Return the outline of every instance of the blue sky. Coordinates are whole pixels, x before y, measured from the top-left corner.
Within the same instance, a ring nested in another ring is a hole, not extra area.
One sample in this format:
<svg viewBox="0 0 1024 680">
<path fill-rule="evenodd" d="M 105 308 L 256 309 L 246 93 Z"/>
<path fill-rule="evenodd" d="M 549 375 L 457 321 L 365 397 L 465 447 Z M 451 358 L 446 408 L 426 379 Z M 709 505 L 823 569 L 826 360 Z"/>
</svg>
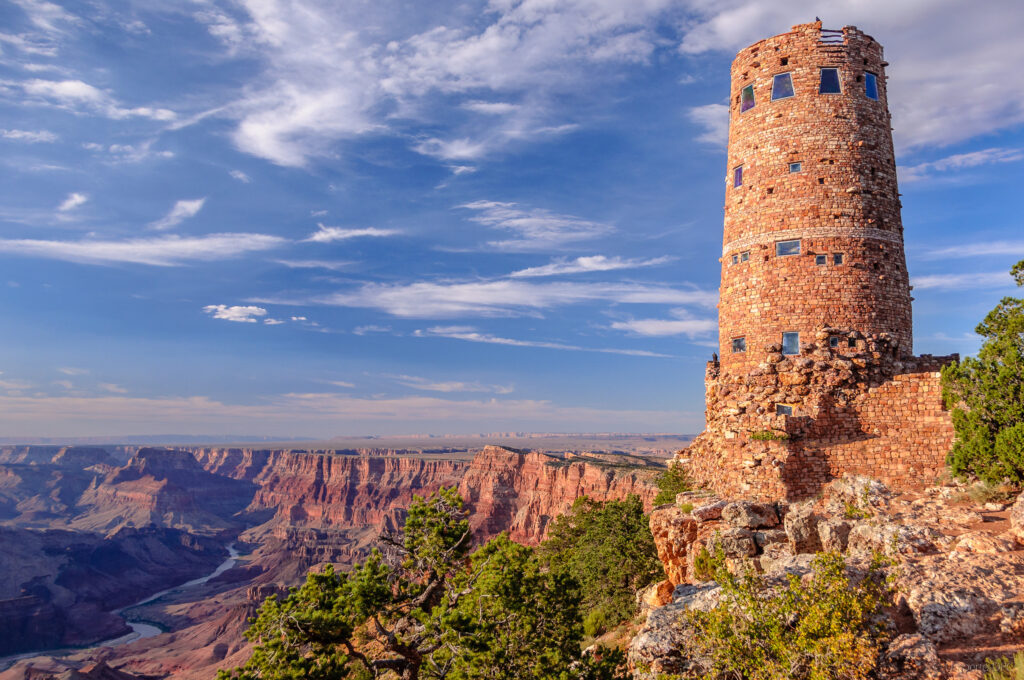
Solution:
<svg viewBox="0 0 1024 680">
<path fill-rule="evenodd" d="M 971 329 L 1001 296 L 1015 291 L 1006 270 L 1024 254 L 1018 201 L 1024 159 L 1024 9 L 1018 2 L 661 0 L 506 0 L 423 3 L 404 1 L 77 2 L 13 1 L 0 9 L 0 436 L 65 436 L 161 432 L 287 436 L 509 431 L 699 432 L 703 422 L 703 366 L 715 346 L 729 64 L 737 48 L 821 15 L 827 27 L 855 24 L 886 46 L 910 271 L 915 287 L 915 349 L 927 353 L 973 352 L 979 344 Z"/>
</svg>

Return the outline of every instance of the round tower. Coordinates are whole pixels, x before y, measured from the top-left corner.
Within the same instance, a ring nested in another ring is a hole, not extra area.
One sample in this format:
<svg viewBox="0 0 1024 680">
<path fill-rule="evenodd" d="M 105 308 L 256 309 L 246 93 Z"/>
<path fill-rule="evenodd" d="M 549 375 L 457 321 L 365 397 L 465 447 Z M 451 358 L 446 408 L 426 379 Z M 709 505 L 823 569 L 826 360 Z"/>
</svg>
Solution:
<svg viewBox="0 0 1024 680">
<path fill-rule="evenodd" d="M 882 46 L 854 27 L 825 31 L 819 22 L 795 26 L 790 32 L 760 41 L 742 50 L 732 63 L 727 178 L 719 317 L 722 374 L 745 374 L 764 362 L 768 353 L 795 354 L 824 327 L 846 331 L 827 340 L 836 352 L 858 351 L 856 338 L 881 333 L 892 334 L 902 356 L 912 353 L 911 297 L 905 258 Z"/>
</svg>

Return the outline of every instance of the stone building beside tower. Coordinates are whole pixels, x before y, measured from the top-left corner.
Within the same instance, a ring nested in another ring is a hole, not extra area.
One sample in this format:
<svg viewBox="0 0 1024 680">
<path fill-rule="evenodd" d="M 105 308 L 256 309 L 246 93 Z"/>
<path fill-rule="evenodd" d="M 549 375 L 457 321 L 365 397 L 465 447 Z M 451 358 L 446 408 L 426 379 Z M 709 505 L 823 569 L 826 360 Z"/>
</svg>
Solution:
<svg viewBox="0 0 1024 680">
<path fill-rule="evenodd" d="M 882 46 L 854 27 L 825 31 L 817 21 L 751 45 L 737 55 L 731 69 L 730 119 L 719 315 L 719 358 L 706 366 L 707 428 L 684 454 L 697 481 L 721 493 L 766 498 L 800 498 L 814 495 L 831 478 L 850 473 L 867 474 L 899 488 L 928 482 L 941 475 L 953 435 L 949 414 L 942 407 L 938 371 L 954 357 L 912 356 L 911 288 L 907 274 Z"/>
</svg>

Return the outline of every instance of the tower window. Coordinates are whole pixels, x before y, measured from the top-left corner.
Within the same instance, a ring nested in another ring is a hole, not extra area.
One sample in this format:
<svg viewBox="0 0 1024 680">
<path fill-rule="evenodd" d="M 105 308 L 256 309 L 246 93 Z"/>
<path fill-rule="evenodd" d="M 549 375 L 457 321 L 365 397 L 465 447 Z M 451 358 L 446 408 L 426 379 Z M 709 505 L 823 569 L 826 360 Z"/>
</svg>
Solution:
<svg viewBox="0 0 1024 680">
<path fill-rule="evenodd" d="M 790 240 L 788 241 L 782 241 L 776 242 L 776 255 L 780 256 L 799 255 L 801 251 L 801 240 Z"/>
<path fill-rule="evenodd" d="M 735 254 L 731 257 L 731 262 L 733 265 L 738 264 L 739 260 L 739 256 Z"/>
<path fill-rule="evenodd" d="M 793 97 L 795 94 L 792 78 L 790 72 L 774 75 L 771 96 L 771 101 Z"/>
<path fill-rule="evenodd" d="M 852 338 L 849 338 L 847 344 L 848 348 L 856 348 L 856 339 Z"/>
<path fill-rule="evenodd" d="M 740 109 L 741 113 L 747 111 L 755 106 L 755 101 L 753 84 L 746 86 L 741 90 L 741 96 Z"/>
<path fill-rule="evenodd" d="M 833 253 L 833 265 L 843 265 L 843 253 Z"/>
<path fill-rule="evenodd" d="M 827 256 L 823 254 L 818 254 L 820 255 L 815 255 L 815 265 L 827 265 Z"/>
<path fill-rule="evenodd" d="M 738 187 L 742 186 L 743 180 L 743 166 L 741 165 L 734 168 L 733 173 L 733 186 Z"/>
<path fill-rule="evenodd" d="M 877 83 L 877 76 L 872 73 L 865 73 L 865 93 L 868 98 L 877 101 L 879 97 Z"/>
<path fill-rule="evenodd" d="M 839 74 L 839 69 L 835 68 L 820 68 L 820 77 L 819 94 L 841 94 L 841 90 Z"/>
<path fill-rule="evenodd" d="M 785 355 L 798 355 L 800 342 L 798 332 L 784 332 L 782 335 L 782 353 Z"/>
<path fill-rule="evenodd" d="M 802 168 L 801 162 L 789 163 L 789 173 L 797 173 L 801 172 Z"/>
<path fill-rule="evenodd" d="M 829 347 L 834 349 L 839 347 L 839 338 L 836 336 L 830 336 L 829 339 Z"/>
<path fill-rule="evenodd" d="M 746 352 L 746 342 L 745 337 L 740 337 L 738 338 L 733 338 L 731 344 L 733 354 L 734 353 L 742 353 Z"/>
<path fill-rule="evenodd" d="M 778 415 L 793 416 L 793 407 L 789 405 L 777 404 L 776 407 L 776 414 Z"/>
<path fill-rule="evenodd" d="M 740 261 L 742 262 L 746 262 L 749 260 L 750 256 L 750 251 L 745 251 L 741 253 L 740 254 Z"/>
<path fill-rule="evenodd" d="M 783 57 L 780 59 L 780 63 L 783 67 L 784 66 L 788 65 L 788 57 Z"/>
</svg>

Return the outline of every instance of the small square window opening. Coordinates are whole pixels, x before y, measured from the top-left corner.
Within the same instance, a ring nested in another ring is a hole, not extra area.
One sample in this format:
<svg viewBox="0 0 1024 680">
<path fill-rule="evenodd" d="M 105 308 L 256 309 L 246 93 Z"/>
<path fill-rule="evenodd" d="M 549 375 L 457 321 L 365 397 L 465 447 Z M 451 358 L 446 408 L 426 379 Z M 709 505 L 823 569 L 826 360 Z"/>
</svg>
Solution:
<svg viewBox="0 0 1024 680">
<path fill-rule="evenodd" d="M 789 163 L 789 173 L 797 173 L 801 172 L 802 168 L 801 162 Z"/>
<path fill-rule="evenodd" d="M 827 265 L 827 255 L 815 255 L 815 264 L 820 266 L 821 265 Z"/>
<path fill-rule="evenodd" d="M 843 253 L 833 253 L 833 265 L 843 265 Z"/>
<path fill-rule="evenodd" d="M 780 241 L 776 243 L 776 255 L 780 256 L 799 255 L 801 251 L 801 240 L 791 240 L 789 241 Z"/>
<path fill-rule="evenodd" d="M 791 73 L 782 73 L 774 76 L 772 85 L 771 98 L 772 101 L 793 97 L 795 94 Z"/>
<path fill-rule="evenodd" d="M 879 99 L 877 83 L 877 76 L 872 73 L 865 73 L 865 93 L 868 98 L 876 101 Z"/>
<path fill-rule="evenodd" d="M 782 353 L 785 355 L 798 355 L 800 342 L 798 332 L 786 332 L 782 334 Z"/>
<path fill-rule="evenodd" d="M 820 75 L 819 94 L 841 94 L 841 88 L 838 68 L 820 68 Z"/>
<path fill-rule="evenodd" d="M 740 105 L 740 109 L 741 113 L 753 108 L 755 105 L 755 101 L 753 85 L 748 85 L 741 90 Z"/>
<path fill-rule="evenodd" d="M 746 262 L 749 260 L 750 256 L 750 251 L 745 251 L 740 254 L 740 261 L 742 262 Z"/>
<path fill-rule="evenodd" d="M 838 348 L 839 344 L 839 338 L 836 336 L 831 336 L 829 339 L 829 347 L 835 349 L 833 348 Z"/>
<path fill-rule="evenodd" d="M 777 404 L 776 409 L 776 414 L 778 415 L 793 416 L 793 407 L 789 405 Z"/>
<path fill-rule="evenodd" d="M 733 254 L 731 258 L 731 262 L 733 265 L 738 264 L 739 260 L 739 259 L 738 255 Z"/>
<path fill-rule="evenodd" d="M 741 337 L 732 339 L 732 353 L 742 353 L 746 351 L 746 344 L 745 337 Z"/>
<path fill-rule="evenodd" d="M 848 348 L 856 348 L 856 340 L 853 338 L 849 338 L 847 344 Z"/>
<path fill-rule="evenodd" d="M 743 165 L 734 168 L 733 173 L 733 186 L 738 187 L 742 186 L 743 180 Z"/>
<path fill-rule="evenodd" d="M 788 57 L 782 57 L 780 60 L 780 65 L 784 66 L 788 65 Z"/>
</svg>

